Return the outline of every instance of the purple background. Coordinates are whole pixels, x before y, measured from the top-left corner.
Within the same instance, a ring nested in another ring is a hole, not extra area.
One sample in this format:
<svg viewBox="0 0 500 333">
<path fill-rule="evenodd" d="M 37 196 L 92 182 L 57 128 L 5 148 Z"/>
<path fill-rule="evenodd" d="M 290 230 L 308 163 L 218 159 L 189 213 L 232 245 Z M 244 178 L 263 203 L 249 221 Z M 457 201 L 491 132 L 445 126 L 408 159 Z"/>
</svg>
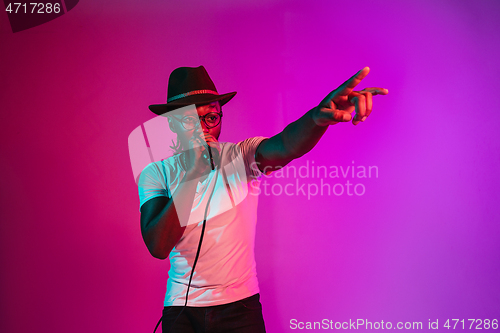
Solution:
<svg viewBox="0 0 500 333">
<path fill-rule="evenodd" d="M 312 151 L 291 164 L 298 167 L 310 163 L 332 166 L 379 166 L 379 177 L 361 180 L 367 191 L 360 196 L 261 196 L 256 244 L 257 266 L 268 332 L 289 332 L 291 319 L 303 321 L 368 319 L 373 322 L 421 321 L 426 329 L 429 319 L 442 325 L 447 318 L 469 319 L 500 319 L 500 196 L 495 189 L 500 183 L 499 99 L 500 1 L 356 1 L 244 1 L 184 1 L 174 4 L 163 1 L 108 1 L 86 0 L 61 18 L 13 35 L 5 13 L 0 14 L 0 56 L 1 162 L 0 291 L 0 332 L 151 332 L 161 314 L 169 263 L 151 258 L 141 238 L 139 224 L 139 201 L 128 154 L 127 139 L 130 131 L 154 116 L 146 106 L 164 101 L 168 75 L 175 67 L 205 65 L 221 93 L 239 91 L 225 109 L 221 140 L 234 142 L 256 135 L 272 136 L 320 102 L 325 95 L 366 65 L 372 70 L 359 87 L 381 86 L 390 90 L 389 96 L 376 96 L 372 115 L 362 125 L 340 124 L 331 127 Z M 270 184 L 296 181 L 270 178 Z M 330 184 L 346 181 L 329 179 Z"/>
</svg>

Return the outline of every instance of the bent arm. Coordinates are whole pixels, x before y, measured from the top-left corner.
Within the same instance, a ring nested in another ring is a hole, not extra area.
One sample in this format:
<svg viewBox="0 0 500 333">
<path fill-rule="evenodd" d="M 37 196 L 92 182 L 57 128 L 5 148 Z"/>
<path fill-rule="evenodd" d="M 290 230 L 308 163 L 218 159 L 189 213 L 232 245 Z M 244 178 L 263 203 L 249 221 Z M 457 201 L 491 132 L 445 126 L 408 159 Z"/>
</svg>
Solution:
<svg viewBox="0 0 500 333">
<path fill-rule="evenodd" d="M 320 126 L 316 124 L 312 116 L 315 109 L 311 109 L 299 119 L 285 127 L 283 131 L 276 135 L 262 142 L 258 147 L 256 153 L 256 161 L 262 171 L 270 170 L 274 171 L 283 167 L 293 160 L 302 156 L 311 150 L 315 146 L 326 131 L 329 126 Z"/>
<path fill-rule="evenodd" d="M 156 197 L 149 200 L 142 205 L 141 210 L 141 231 L 143 239 L 149 251 L 153 257 L 160 259 L 165 259 L 181 238 L 185 230 L 192 207 L 197 185 L 197 179 L 187 174 L 185 179 L 194 179 L 194 181 L 183 181 L 179 186 L 173 195 L 173 199 L 166 197 Z"/>
</svg>

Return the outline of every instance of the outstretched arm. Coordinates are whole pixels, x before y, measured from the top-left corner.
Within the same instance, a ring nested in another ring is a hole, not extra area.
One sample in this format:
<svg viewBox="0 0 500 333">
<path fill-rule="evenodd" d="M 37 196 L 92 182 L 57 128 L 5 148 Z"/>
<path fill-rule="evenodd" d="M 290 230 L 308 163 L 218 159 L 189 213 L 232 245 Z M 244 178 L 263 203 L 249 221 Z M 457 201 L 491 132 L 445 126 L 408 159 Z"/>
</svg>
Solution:
<svg viewBox="0 0 500 333">
<path fill-rule="evenodd" d="M 365 67 L 325 97 L 318 106 L 312 109 L 296 121 L 290 124 L 280 133 L 261 143 L 256 152 L 256 160 L 261 170 L 276 170 L 282 168 L 291 161 L 309 152 L 317 143 L 330 125 L 334 125 L 340 122 L 351 122 L 355 125 L 365 121 L 372 111 L 372 95 L 387 95 L 389 90 L 381 88 L 366 88 L 360 91 L 353 90 L 369 72 L 369 68 Z M 355 117 L 350 115 L 355 110 Z"/>
</svg>

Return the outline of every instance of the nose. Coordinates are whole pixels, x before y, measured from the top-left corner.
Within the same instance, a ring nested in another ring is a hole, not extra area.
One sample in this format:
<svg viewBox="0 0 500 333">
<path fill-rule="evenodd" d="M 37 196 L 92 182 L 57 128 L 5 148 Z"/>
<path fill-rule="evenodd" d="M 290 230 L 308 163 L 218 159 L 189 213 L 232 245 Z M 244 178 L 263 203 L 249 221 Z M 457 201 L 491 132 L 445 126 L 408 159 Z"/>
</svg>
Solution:
<svg viewBox="0 0 500 333">
<path fill-rule="evenodd" d="M 202 138 L 205 133 L 209 133 L 209 129 L 207 129 L 205 125 L 204 125 L 202 121 L 195 129 L 194 134 Z"/>
</svg>

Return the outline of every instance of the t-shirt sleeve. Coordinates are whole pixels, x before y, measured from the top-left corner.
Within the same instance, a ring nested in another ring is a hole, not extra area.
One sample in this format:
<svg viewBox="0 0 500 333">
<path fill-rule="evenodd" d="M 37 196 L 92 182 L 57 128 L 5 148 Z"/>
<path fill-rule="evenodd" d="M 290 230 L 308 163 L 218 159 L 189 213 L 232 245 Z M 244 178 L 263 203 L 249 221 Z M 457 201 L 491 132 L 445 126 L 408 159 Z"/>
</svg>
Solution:
<svg viewBox="0 0 500 333">
<path fill-rule="evenodd" d="M 257 137 L 252 137 L 242 141 L 238 142 L 237 144 L 243 156 L 243 158 L 248 175 L 252 178 L 259 178 L 265 174 L 260 170 L 255 158 L 257 147 L 265 140 L 269 138 L 261 136 L 255 136 Z M 268 175 L 273 171 L 267 170 L 265 175 Z"/>
<path fill-rule="evenodd" d="M 163 161 L 153 163 L 149 164 L 141 173 L 139 178 L 138 187 L 140 203 L 140 208 L 147 201 L 155 197 L 163 196 L 171 198 L 171 194 L 168 188 L 167 183 L 167 177 Z"/>
</svg>

